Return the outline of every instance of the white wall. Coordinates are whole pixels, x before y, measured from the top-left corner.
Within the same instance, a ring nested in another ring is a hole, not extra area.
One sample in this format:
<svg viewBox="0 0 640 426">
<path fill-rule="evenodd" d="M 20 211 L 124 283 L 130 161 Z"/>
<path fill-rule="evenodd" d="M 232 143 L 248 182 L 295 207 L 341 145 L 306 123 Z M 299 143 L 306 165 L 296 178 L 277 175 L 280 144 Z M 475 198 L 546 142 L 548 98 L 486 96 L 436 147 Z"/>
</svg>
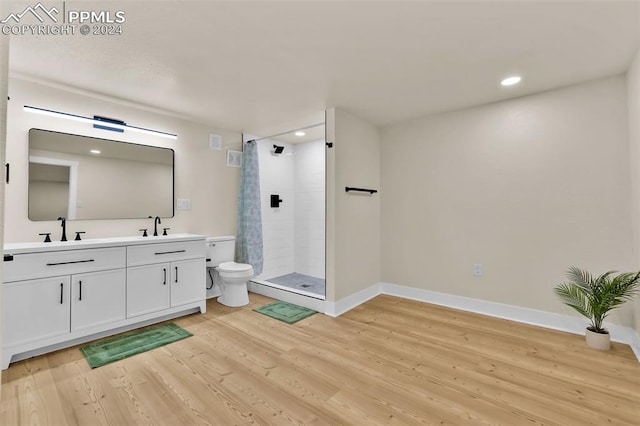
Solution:
<svg viewBox="0 0 640 426">
<path fill-rule="evenodd" d="M 175 197 L 192 199 L 192 211 L 176 211 L 173 218 L 163 218 L 162 226 L 171 228 L 170 233 L 189 232 L 210 235 L 235 235 L 239 169 L 226 166 L 226 147 L 239 150 L 241 146 L 241 134 L 214 128 L 123 103 L 117 100 L 14 78 L 9 81 L 8 131 L 7 161 L 11 163 L 11 183 L 6 186 L 5 231 L 5 242 L 39 241 L 41 232 L 52 232 L 52 238 L 59 239 L 59 224 L 54 221 L 31 222 L 27 217 L 28 173 L 28 129 L 34 128 L 99 137 L 175 149 Z M 62 119 L 24 112 L 23 105 L 29 105 L 86 116 L 99 115 L 121 119 L 129 124 L 178 134 L 178 140 L 126 132 L 122 134 L 94 129 L 90 125 Z M 123 220 L 83 220 L 73 221 L 68 224 L 69 236 L 74 231 L 87 231 L 85 238 L 137 235 L 139 228 L 153 228 L 153 222 L 147 219 Z M 208 150 L 208 138 L 210 132 L 222 135 L 224 148 L 220 151 Z"/>
<path fill-rule="evenodd" d="M 553 295 L 553 287 L 562 280 L 568 265 L 575 265 L 599 273 L 609 270 L 632 270 L 638 267 L 632 256 L 631 195 L 625 78 L 619 76 L 562 89 L 465 110 L 418 119 L 385 128 L 382 133 L 382 184 L 384 191 L 382 210 L 382 281 L 391 283 L 564 314 L 573 313 Z M 631 311 L 622 309 L 612 316 L 613 321 L 626 326 L 631 322 Z M 484 277 L 473 277 L 473 264 L 484 265 Z"/>
<path fill-rule="evenodd" d="M 302 143 L 294 145 L 294 170 L 295 210 L 295 272 L 320 278 L 325 278 L 325 140 Z"/>
<path fill-rule="evenodd" d="M 631 152 L 630 158 L 631 178 L 631 194 L 630 198 L 632 203 L 633 249 L 633 260 L 635 269 L 640 271 L 640 50 L 639 50 L 627 73 L 627 93 L 629 125 L 629 137 Z M 634 303 L 634 318 L 633 325 L 637 333 L 640 333 L 640 296 L 636 296 Z"/>
<path fill-rule="evenodd" d="M 335 143 L 327 158 L 327 300 L 333 303 L 380 282 L 380 224 L 381 193 L 370 195 L 346 193 L 344 187 L 351 186 L 376 189 L 381 190 L 380 169 L 380 142 L 378 129 L 369 123 L 343 110 L 335 109 L 327 113 L 327 141 Z"/>
<path fill-rule="evenodd" d="M 0 165 L 5 164 L 5 156 L 7 137 L 7 114 L 8 82 L 9 66 L 8 62 L 9 58 L 9 49 L 10 37 L 0 37 Z M 0 242 L 4 236 L 4 220 L 5 194 L 5 185 L 0 185 Z M 3 326 L 2 321 L 2 315 L 0 315 L 0 358 L 2 358 L 2 330 Z M 0 306 L 2 306 L 2 286 L 0 286 Z M 3 266 L 0 262 L 0 277 L 2 277 L 2 270 Z M 0 393 L 2 384 L 0 380 Z"/>
</svg>

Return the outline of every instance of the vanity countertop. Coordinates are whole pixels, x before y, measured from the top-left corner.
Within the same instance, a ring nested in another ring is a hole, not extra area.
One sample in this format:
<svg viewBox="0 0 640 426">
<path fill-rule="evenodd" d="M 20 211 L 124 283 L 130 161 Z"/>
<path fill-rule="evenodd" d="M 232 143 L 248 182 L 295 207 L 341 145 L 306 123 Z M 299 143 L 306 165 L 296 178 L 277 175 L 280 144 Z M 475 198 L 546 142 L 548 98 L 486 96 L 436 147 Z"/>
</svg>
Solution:
<svg viewBox="0 0 640 426">
<path fill-rule="evenodd" d="M 124 237 L 117 237 L 93 239 L 89 239 L 78 241 L 72 240 L 64 242 L 56 241 L 47 243 L 41 242 L 11 243 L 4 244 L 4 254 L 9 255 L 44 252 L 70 250 L 76 250 L 94 248 L 117 247 L 135 245 L 189 241 L 205 240 L 207 236 L 195 234 L 182 233 L 165 236 L 155 236 L 144 237 L 140 236 Z"/>
</svg>

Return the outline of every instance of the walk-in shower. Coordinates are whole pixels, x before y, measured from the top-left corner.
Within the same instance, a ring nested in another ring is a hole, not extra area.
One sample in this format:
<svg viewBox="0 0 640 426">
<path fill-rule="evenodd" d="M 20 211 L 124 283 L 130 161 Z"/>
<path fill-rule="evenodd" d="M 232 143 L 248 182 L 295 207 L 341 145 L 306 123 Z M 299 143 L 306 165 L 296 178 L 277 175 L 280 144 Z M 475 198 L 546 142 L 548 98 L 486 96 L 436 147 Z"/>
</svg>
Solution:
<svg viewBox="0 0 640 426">
<path fill-rule="evenodd" d="M 263 286 L 320 300 L 325 298 L 325 146 L 324 123 L 320 123 L 305 128 L 303 133 L 300 129 L 265 138 L 257 138 L 245 135 L 245 140 L 255 140 L 258 148 L 263 240 L 263 272 L 252 280 L 255 285 Z M 296 137 L 295 131 L 305 134 Z"/>
</svg>

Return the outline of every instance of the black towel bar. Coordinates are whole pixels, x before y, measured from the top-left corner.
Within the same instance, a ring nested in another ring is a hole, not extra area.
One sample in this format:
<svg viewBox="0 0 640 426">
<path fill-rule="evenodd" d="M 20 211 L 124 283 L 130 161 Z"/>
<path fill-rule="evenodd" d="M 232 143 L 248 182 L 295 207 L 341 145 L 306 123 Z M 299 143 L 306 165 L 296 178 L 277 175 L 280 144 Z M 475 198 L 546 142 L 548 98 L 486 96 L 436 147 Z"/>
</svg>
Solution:
<svg viewBox="0 0 640 426">
<path fill-rule="evenodd" d="M 369 189 L 353 187 L 345 187 L 345 191 L 347 192 L 354 191 L 363 192 L 367 192 L 371 194 L 377 193 L 378 191 L 373 189 Z"/>
</svg>

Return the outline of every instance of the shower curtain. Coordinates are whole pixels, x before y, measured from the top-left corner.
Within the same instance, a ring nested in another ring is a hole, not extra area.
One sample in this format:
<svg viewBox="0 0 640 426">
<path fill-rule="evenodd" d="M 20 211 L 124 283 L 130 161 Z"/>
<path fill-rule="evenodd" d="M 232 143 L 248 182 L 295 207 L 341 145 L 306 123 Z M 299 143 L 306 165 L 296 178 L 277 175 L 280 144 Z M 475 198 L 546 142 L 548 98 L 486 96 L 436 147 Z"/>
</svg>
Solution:
<svg viewBox="0 0 640 426">
<path fill-rule="evenodd" d="M 257 277 L 263 270 L 263 244 L 260 188 L 259 173 L 258 150 L 256 141 L 250 141 L 244 144 L 239 195 L 238 199 L 237 230 L 235 256 L 236 262 L 251 264 Z"/>
</svg>

